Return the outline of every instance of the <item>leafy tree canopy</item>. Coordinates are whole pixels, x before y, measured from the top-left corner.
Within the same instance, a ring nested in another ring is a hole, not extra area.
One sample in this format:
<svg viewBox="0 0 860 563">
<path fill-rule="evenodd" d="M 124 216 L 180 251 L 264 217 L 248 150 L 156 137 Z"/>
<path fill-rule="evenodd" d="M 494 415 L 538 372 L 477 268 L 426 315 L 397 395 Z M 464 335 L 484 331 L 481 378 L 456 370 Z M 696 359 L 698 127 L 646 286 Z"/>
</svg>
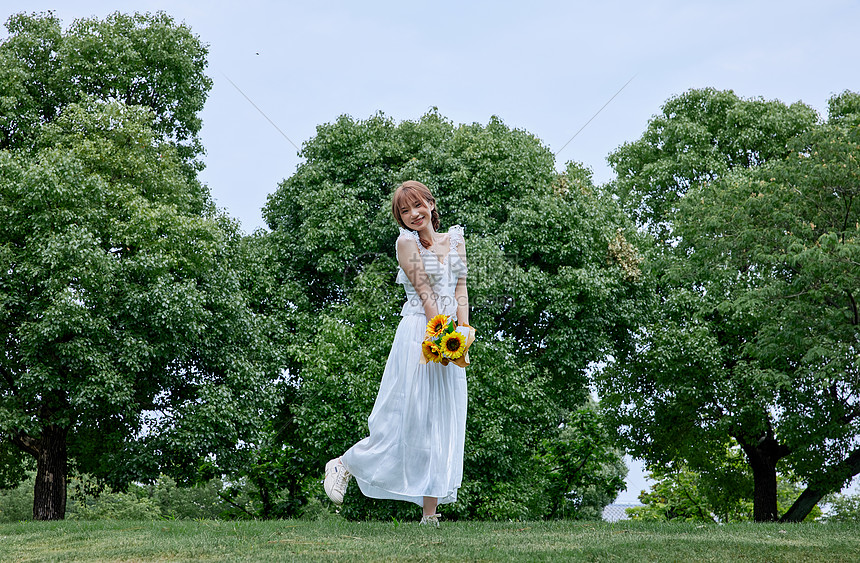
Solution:
<svg viewBox="0 0 860 563">
<path fill-rule="evenodd" d="M 205 52 L 194 37 L 164 16 L 114 16 L 104 21 L 81 20 L 65 35 L 53 16 L 14 16 L 8 25 L 12 35 L 0 44 L 4 75 L 0 79 L 5 107 L 0 148 L 0 273 L 0 333 L 5 345 L 0 361 L 0 439 L 5 478 L 22 475 L 13 446 L 36 458 L 35 517 L 44 520 L 64 517 L 67 461 L 117 486 L 167 472 L 184 481 L 195 479 L 203 463 L 233 469 L 243 462 L 240 450 L 254 445 L 261 409 L 275 401 L 265 390 L 267 379 L 255 359 L 263 353 L 256 323 L 247 306 L 236 267 L 244 259 L 237 226 L 214 213 L 206 191 L 193 176 L 186 143 L 200 126 L 179 101 L 183 88 L 197 88 L 197 100 L 204 100 L 209 81 L 189 76 L 171 83 L 160 58 L 187 58 L 182 69 Z M 86 52 L 116 71 L 84 65 Z M 148 44 L 154 52 L 149 60 L 138 51 Z M 129 105 L 148 97 L 153 105 Z"/>
<path fill-rule="evenodd" d="M 0 149 L 29 148 L 41 134 L 42 125 L 59 117 L 67 105 L 81 102 L 90 97 L 103 101 L 116 101 L 128 106 L 146 106 L 154 115 L 150 126 L 156 139 L 173 143 L 182 161 L 195 168 L 202 166 L 192 160 L 203 151 L 197 135 L 202 125 L 198 114 L 202 109 L 212 82 L 205 74 L 207 48 L 185 25 L 176 23 L 166 13 L 125 15 L 117 12 L 102 20 L 94 18 L 76 20 L 68 30 L 63 30 L 59 19 L 52 14 L 17 14 L 8 18 L 6 25 L 9 35 L 0 42 Z"/>
<path fill-rule="evenodd" d="M 678 203 L 690 188 L 717 180 L 733 169 L 748 169 L 788 154 L 788 141 L 814 124 L 817 118 L 814 109 L 799 102 L 788 106 L 778 101 L 740 98 L 730 90 L 720 91 L 710 88 L 690 90 L 667 101 L 659 114 L 651 119 L 645 132 L 640 139 L 626 143 L 607 157 L 617 175 L 617 190 L 625 207 L 641 225 L 645 226 L 662 241 L 671 235 L 671 226 Z"/>
<path fill-rule="evenodd" d="M 553 154 L 528 132 L 509 128 L 495 117 L 487 123 L 455 126 L 433 110 L 417 121 L 396 122 L 380 114 L 363 121 L 344 116 L 317 129 L 317 135 L 302 147 L 306 162 L 271 195 L 264 214 L 272 232 L 257 234 L 255 249 L 270 264 L 265 270 L 271 281 L 254 281 L 287 344 L 283 360 L 291 381 L 284 386 L 293 403 L 279 424 L 295 429 L 282 447 L 286 457 L 303 459 L 306 473 L 305 495 L 318 494 L 318 476 L 325 461 L 362 438 L 399 317 L 403 293 L 394 282 L 397 229 L 390 212 L 390 197 L 398 183 L 413 178 L 428 184 L 436 197 L 444 229 L 454 224 L 466 225 L 471 321 L 482 337 L 472 348 L 466 476 L 453 517 L 515 518 L 575 515 L 582 497 L 610 499 L 622 485 L 616 465 L 618 458 L 592 411 L 584 410 L 587 367 L 612 349 L 635 315 L 632 298 L 640 289 L 636 235 L 615 203 L 592 183 L 589 171 L 573 163 L 559 176 L 553 169 Z M 392 515 L 390 506 L 353 499 L 345 504 L 353 515 Z M 566 499 L 558 493 L 593 487 L 607 493 Z M 594 444 L 587 452 L 576 444 Z"/>
<path fill-rule="evenodd" d="M 660 246 L 648 270 L 658 290 L 638 333 L 636 353 L 621 357 L 601 378 L 601 394 L 628 446 L 654 464 L 681 462 L 700 472 L 720 466 L 733 439 L 742 447 L 754 477 L 755 520 L 777 519 L 777 467 L 792 472 L 809 486 L 783 518 L 802 521 L 824 493 L 838 488 L 860 469 L 858 449 L 857 326 L 856 292 L 860 282 L 856 260 L 858 233 L 858 131 L 856 123 L 857 94 L 845 93 L 830 100 L 831 119 L 804 127 L 781 141 L 783 148 L 764 160 L 753 160 L 729 170 L 713 165 L 705 182 L 701 176 L 680 174 L 667 194 L 655 189 L 650 196 L 662 200 L 675 244 Z M 628 179 L 633 185 L 651 185 L 646 172 L 658 151 L 642 159 Z M 743 135 L 727 120 L 725 135 L 737 134 L 739 146 L 749 140 L 753 152 L 760 137 Z M 772 115 L 807 115 L 807 110 L 797 105 L 772 110 Z M 692 92 L 681 98 L 726 98 L 725 93 Z M 670 116 L 684 123 L 695 117 L 711 124 L 711 119 L 695 113 Z M 668 161 L 680 164 L 688 157 L 682 150 Z"/>
</svg>

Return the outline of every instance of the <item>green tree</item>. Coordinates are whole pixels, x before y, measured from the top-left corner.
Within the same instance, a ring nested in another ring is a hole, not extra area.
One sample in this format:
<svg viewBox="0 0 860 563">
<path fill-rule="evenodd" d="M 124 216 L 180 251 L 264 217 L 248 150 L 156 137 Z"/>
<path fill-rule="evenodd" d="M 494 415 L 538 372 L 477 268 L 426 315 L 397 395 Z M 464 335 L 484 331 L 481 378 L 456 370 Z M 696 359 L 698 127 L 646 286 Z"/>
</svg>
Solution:
<svg viewBox="0 0 860 563">
<path fill-rule="evenodd" d="M 153 112 L 151 128 L 157 140 L 173 145 L 191 180 L 201 164 L 194 160 L 203 150 L 197 135 L 202 125 L 199 115 L 212 83 L 205 73 L 207 47 L 183 24 L 178 24 L 166 13 L 125 15 L 117 12 L 104 19 L 88 18 L 76 20 L 67 31 L 63 31 L 60 20 L 52 14 L 12 15 L 5 24 L 9 34 L 0 44 L 0 149 L 30 148 L 41 133 L 42 125 L 57 118 L 66 106 L 93 97 L 100 100 L 121 102 L 128 106 L 145 106 Z"/>
<path fill-rule="evenodd" d="M 709 475 L 704 475 L 682 467 L 652 467 L 649 471 L 649 478 L 656 482 L 646 491 L 642 490 L 638 498 L 644 505 L 625 509 L 633 520 L 668 520 L 714 522 L 726 522 L 742 520 L 748 520 L 753 507 L 744 497 L 751 497 L 751 479 L 742 473 L 732 487 L 727 488 L 710 486 Z M 721 498 L 726 491 L 735 498 Z M 715 475 L 722 477 L 725 473 L 720 472 Z"/>
<path fill-rule="evenodd" d="M 595 486 L 617 490 L 622 486 L 612 461 L 617 459 L 586 414 L 577 414 L 587 398 L 587 367 L 608 352 L 633 319 L 638 257 L 626 237 L 635 237 L 615 203 L 592 184 L 589 171 L 572 164 L 562 176 L 553 171 L 553 154 L 528 132 L 510 129 L 495 117 L 489 123 L 455 126 L 433 110 L 419 120 L 396 123 L 380 114 L 361 122 L 345 116 L 317 128 L 317 135 L 303 146 L 304 164 L 271 195 L 264 214 L 272 232 L 257 235 L 257 249 L 273 261 L 265 270 L 272 280 L 259 283 L 285 342 L 283 366 L 289 374 L 290 406 L 280 423 L 295 428 L 281 450 L 304 462 L 306 496 L 319 495 L 319 476 L 326 460 L 362 438 L 399 317 L 403 290 L 394 283 L 396 227 L 390 213 L 390 196 L 397 184 L 412 177 L 428 184 L 439 200 L 444 225 L 466 225 L 472 319 L 482 338 L 472 348 L 473 364 L 468 370 L 470 399 L 464 485 L 448 514 L 453 517 L 526 518 L 576 513 L 549 490 Z M 361 500 L 353 487 L 343 509 L 349 517 L 398 515 L 390 504 Z M 598 452 L 582 452 L 576 448 L 579 440 L 595 444 Z"/>
<path fill-rule="evenodd" d="M 791 155 L 751 173 L 730 177 L 721 189 L 701 188 L 699 195 L 710 211 L 696 223 L 690 211 L 687 221 L 700 235 L 699 256 L 731 272 L 757 272 L 743 285 L 724 277 L 717 285 L 727 306 L 756 321 L 757 334 L 744 345 L 743 352 L 759 364 L 772 391 L 773 413 L 768 415 L 785 457 L 785 464 L 807 481 L 808 487 L 782 519 L 801 520 L 826 493 L 837 491 L 860 470 L 860 448 L 856 447 L 860 429 L 858 331 L 860 324 L 856 295 L 860 286 L 860 270 L 857 266 L 860 249 L 860 193 L 860 105 L 857 94 L 847 92 L 830 99 L 830 118 L 790 142 Z"/>
<path fill-rule="evenodd" d="M 540 485 L 537 489 L 543 491 L 544 516 L 556 518 L 572 517 L 582 519 L 601 520 L 603 508 L 612 502 L 623 487 L 627 469 L 617 451 L 612 448 L 610 434 L 602 427 L 597 404 L 590 400 L 586 406 L 562 418 L 561 431 L 543 440 L 538 455 L 541 465 L 533 477 Z"/>
<path fill-rule="evenodd" d="M 651 520 L 671 520 L 727 523 L 753 520 L 753 479 L 748 465 L 737 448 L 733 448 L 728 454 L 727 463 L 712 473 L 699 473 L 683 466 L 653 467 L 649 469 L 649 478 L 655 481 L 648 491 L 642 491 L 639 498 L 643 505 L 626 509 L 632 519 Z M 778 475 L 777 496 L 778 511 L 783 512 L 792 504 L 804 488 L 788 476 Z M 807 515 L 806 521 L 818 520 L 822 513 L 817 507 Z"/>
<path fill-rule="evenodd" d="M 664 223 L 656 232 L 673 243 L 656 247 L 650 271 L 658 289 L 653 305 L 638 332 L 636 354 L 621 357 L 601 378 L 602 397 L 629 447 L 654 465 L 682 462 L 695 471 L 718 471 L 733 440 L 742 448 L 753 476 L 755 521 L 778 519 L 778 467 L 794 474 L 809 486 L 782 519 L 802 521 L 824 494 L 838 488 L 858 470 L 856 384 L 856 319 L 853 298 L 858 285 L 857 270 L 848 257 L 854 252 L 857 130 L 846 110 L 857 96 L 847 93 L 831 100 L 831 118 L 826 124 L 808 120 L 812 110 L 798 104 L 788 107 L 769 101 L 771 111 L 761 118 L 765 132 L 775 123 L 802 125 L 785 128 L 772 146 L 783 149 L 739 167 L 717 169 L 706 177 L 684 177 L 683 169 L 676 168 L 677 181 L 664 198 L 656 188 L 648 195 L 661 201 L 647 209 L 663 209 L 662 215 L 653 215 L 649 226 Z M 635 193 L 648 192 L 650 160 L 642 159 L 624 179 Z M 677 151 L 662 162 L 664 168 L 700 158 L 692 143 L 676 142 Z M 667 113 L 661 123 L 679 118 L 680 122 L 712 121 L 695 111 Z M 749 153 L 755 152 L 760 135 L 735 134 L 740 148 L 750 141 Z M 726 98 L 725 92 L 692 92 L 681 98 Z M 614 162 L 635 158 L 629 147 L 622 147 Z M 633 145 L 655 142 L 648 135 Z"/>
<path fill-rule="evenodd" d="M 829 502 L 829 509 L 826 518 L 827 522 L 856 522 L 860 521 L 860 495 L 856 494 L 852 495 L 837 494 L 832 497 Z"/>
<path fill-rule="evenodd" d="M 753 168 L 770 160 L 784 158 L 788 153 L 787 141 L 814 124 L 817 117 L 813 109 L 799 102 L 788 106 L 778 101 L 740 98 L 732 92 L 706 88 L 690 90 L 667 101 L 659 114 L 651 119 L 643 136 L 635 141 L 625 143 L 607 158 L 617 175 L 616 191 L 625 207 L 642 227 L 646 227 L 661 242 L 672 237 L 672 226 L 677 205 L 690 188 L 717 180 L 732 170 Z"/>
<path fill-rule="evenodd" d="M 14 457 L 12 447 L 36 459 L 34 519 L 57 519 L 65 517 L 68 463 L 121 489 L 133 479 L 154 479 L 162 471 L 188 483 L 198 478 L 198 469 L 206 464 L 228 471 L 241 466 L 259 431 L 259 414 L 276 400 L 266 391 L 267 377 L 256 359 L 264 354 L 259 328 L 246 304 L 236 266 L 243 258 L 237 225 L 216 214 L 204 187 L 193 177 L 195 117 L 170 114 L 182 92 L 183 77 L 171 82 L 147 63 L 125 67 L 125 77 L 113 77 L 153 88 L 153 106 L 127 105 L 117 90 L 88 87 L 83 73 L 70 70 L 86 43 L 91 49 L 129 47 L 103 63 L 112 66 L 121 55 L 136 60 L 135 37 L 142 35 L 140 49 L 154 40 L 191 40 L 191 51 L 181 42 L 151 48 L 191 60 L 204 50 L 185 27 L 173 27 L 167 16 L 113 16 L 104 22 L 81 20 L 65 35 L 52 16 L 13 16 L 8 25 L 12 35 L 1 43 L 4 134 L 0 151 L 0 209 L 5 219 L 0 228 L 0 320 L 5 352 L 0 358 L 0 437 L 6 476 L 22 475 L 21 453 Z M 200 100 L 204 99 L 208 81 L 198 80 Z M 103 71 L 97 63 L 91 70 L 92 81 Z M 106 45 L 95 45 L 104 36 Z"/>
</svg>

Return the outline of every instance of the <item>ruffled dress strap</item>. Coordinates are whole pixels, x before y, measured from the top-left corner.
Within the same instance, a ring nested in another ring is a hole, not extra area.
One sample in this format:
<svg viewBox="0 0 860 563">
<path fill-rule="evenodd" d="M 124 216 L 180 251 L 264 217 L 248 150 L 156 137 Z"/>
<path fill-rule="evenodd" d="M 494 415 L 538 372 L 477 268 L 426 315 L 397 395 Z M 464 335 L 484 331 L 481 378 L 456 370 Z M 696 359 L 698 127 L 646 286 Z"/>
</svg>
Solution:
<svg viewBox="0 0 860 563">
<path fill-rule="evenodd" d="M 464 227 L 460 225 L 454 225 L 449 228 L 448 233 L 449 233 L 450 249 L 453 251 L 460 243 L 465 243 L 464 236 Z"/>
<path fill-rule="evenodd" d="M 464 227 L 460 225 L 454 225 L 449 228 L 449 234 L 450 248 L 448 258 L 449 267 L 455 278 L 466 277 L 468 269 L 456 249 L 461 244 L 465 244 L 464 233 Z"/>
</svg>

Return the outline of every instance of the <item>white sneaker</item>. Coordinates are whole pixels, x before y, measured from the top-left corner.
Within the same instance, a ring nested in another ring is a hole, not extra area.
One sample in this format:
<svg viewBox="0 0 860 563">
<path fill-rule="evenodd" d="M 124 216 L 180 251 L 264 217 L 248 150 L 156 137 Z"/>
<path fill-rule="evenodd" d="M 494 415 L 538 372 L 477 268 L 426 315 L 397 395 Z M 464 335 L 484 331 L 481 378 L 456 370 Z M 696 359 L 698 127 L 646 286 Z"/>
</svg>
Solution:
<svg viewBox="0 0 860 563">
<path fill-rule="evenodd" d="M 421 520 L 419 524 L 421 526 L 426 526 L 431 527 L 438 528 L 440 524 L 439 519 L 441 518 L 441 514 L 436 514 L 428 515 L 424 515 Z"/>
<path fill-rule="evenodd" d="M 347 486 L 350 479 L 351 475 L 341 462 L 340 458 L 331 459 L 326 465 L 325 470 L 324 489 L 327 495 L 336 505 L 342 505 Z"/>
</svg>

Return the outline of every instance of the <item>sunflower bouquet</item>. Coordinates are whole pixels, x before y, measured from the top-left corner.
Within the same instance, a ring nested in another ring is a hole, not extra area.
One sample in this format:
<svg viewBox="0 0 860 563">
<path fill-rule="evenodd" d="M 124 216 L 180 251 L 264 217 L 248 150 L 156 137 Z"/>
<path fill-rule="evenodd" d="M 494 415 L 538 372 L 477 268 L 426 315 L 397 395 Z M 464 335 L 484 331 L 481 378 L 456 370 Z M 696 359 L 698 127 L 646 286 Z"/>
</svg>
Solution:
<svg viewBox="0 0 860 563">
<path fill-rule="evenodd" d="M 452 316 L 438 314 L 428 322 L 425 340 L 422 344 L 422 354 L 421 363 L 435 362 L 446 365 L 450 362 L 464 368 L 469 365 L 468 350 L 475 338 L 475 329 L 467 325 L 457 325 Z"/>
</svg>

